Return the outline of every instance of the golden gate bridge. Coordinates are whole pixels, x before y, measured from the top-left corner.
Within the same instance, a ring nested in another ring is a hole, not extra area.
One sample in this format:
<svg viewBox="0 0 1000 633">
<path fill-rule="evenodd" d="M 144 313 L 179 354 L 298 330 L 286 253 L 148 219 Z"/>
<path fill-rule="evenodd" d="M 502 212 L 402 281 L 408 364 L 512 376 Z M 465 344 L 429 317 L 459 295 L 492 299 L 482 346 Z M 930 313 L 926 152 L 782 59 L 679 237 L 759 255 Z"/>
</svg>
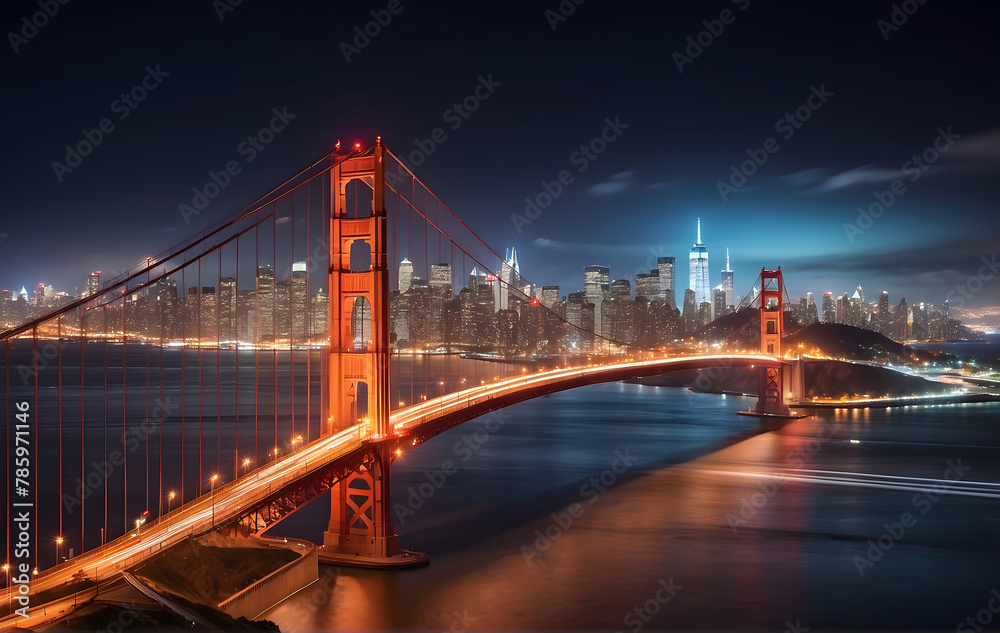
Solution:
<svg viewBox="0 0 1000 633">
<path fill-rule="evenodd" d="M 781 353 L 784 290 L 780 271 L 762 271 L 759 304 L 761 353 L 680 356 L 670 350 L 645 349 L 589 331 L 532 297 L 524 279 L 378 139 L 369 147 L 328 153 L 251 204 L 165 252 L 109 280 L 98 292 L 2 333 L 7 439 L 5 540 L 8 566 L 28 565 L 33 593 L 86 577 L 98 581 L 120 574 L 184 539 L 222 529 L 257 535 L 301 506 L 329 492 L 330 518 L 320 549 L 323 561 L 374 567 L 398 567 L 425 563 L 426 556 L 400 547 L 391 521 L 391 466 L 397 455 L 458 424 L 520 401 L 579 386 L 689 369 L 748 367 L 761 372 L 757 415 L 787 416 L 786 396 L 799 397 L 802 383 Z M 29 503 L 33 518 L 26 538 L 13 526 L 16 503 Z M 460 372 L 446 371 L 433 362 L 463 352 L 487 352 L 465 358 Z M 458 297 L 468 309 L 456 314 L 448 309 L 456 278 L 470 282 Z M 30 459 L 30 481 L 18 486 L 17 457 Z M 12 438 L 23 420 L 30 439 L 20 448 Z M 20 538 L 30 540 L 30 559 L 14 556 Z M 4 604 L 18 604 L 8 578 Z M 485 332 L 504 346 L 482 345 Z M 492 362 L 491 357 L 517 357 L 517 363 Z"/>
</svg>

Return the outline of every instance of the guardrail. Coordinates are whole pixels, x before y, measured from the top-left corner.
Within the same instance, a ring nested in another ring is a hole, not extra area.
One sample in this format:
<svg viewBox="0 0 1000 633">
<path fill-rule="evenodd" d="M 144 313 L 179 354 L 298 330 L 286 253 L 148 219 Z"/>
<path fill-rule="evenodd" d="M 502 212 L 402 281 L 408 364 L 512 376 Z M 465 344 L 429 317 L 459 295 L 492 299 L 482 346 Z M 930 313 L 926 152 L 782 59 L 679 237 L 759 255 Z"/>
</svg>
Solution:
<svg viewBox="0 0 1000 633">
<path fill-rule="evenodd" d="M 316 545 L 307 541 L 291 540 L 293 546 L 309 548 L 305 554 L 288 563 L 218 604 L 217 608 L 235 618 L 244 617 L 252 620 L 257 618 L 266 611 L 293 593 L 318 580 L 318 549 Z M 277 540 L 265 538 L 261 540 Z"/>
</svg>

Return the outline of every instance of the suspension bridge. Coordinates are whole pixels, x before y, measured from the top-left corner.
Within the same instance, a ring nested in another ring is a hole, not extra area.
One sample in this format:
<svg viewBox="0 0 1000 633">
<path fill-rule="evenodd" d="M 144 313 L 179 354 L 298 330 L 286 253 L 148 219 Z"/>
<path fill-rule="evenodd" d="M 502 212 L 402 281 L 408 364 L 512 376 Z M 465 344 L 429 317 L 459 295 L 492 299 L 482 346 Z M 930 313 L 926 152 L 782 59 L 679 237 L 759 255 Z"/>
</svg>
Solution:
<svg viewBox="0 0 1000 633">
<path fill-rule="evenodd" d="M 802 391 L 781 352 L 783 286 L 780 271 L 763 271 L 760 301 L 760 354 L 684 355 L 613 340 L 538 299 L 508 257 L 499 255 L 377 139 L 371 147 L 328 153 L 248 206 L 170 249 L 114 277 L 93 293 L 2 334 L 8 467 L 2 475 L 6 497 L 7 605 L 12 602 L 11 578 L 30 568 L 32 593 L 85 577 L 100 580 L 122 572 L 184 539 L 223 528 L 258 534 L 300 507 L 329 492 L 330 519 L 321 544 L 324 560 L 377 567 L 405 566 L 423 561 L 422 555 L 400 548 L 390 515 L 391 466 L 397 455 L 454 426 L 520 401 L 579 386 L 690 369 L 746 367 L 761 371 L 757 415 L 789 415 L 784 398 Z M 21 506 L 32 516 L 24 531 L 15 524 Z M 25 557 L 18 543 L 31 543 Z"/>
</svg>

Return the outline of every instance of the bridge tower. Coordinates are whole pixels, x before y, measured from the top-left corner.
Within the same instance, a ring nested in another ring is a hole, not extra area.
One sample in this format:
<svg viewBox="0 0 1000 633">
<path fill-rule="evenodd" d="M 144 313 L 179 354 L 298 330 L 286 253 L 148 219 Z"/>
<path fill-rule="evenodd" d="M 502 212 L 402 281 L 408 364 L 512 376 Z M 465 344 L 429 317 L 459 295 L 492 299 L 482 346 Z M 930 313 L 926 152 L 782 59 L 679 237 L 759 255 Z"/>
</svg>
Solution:
<svg viewBox="0 0 1000 633">
<path fill-rule="evenodd" d="M 781 358 L 781 343 L 783 324 L 783 301 L 784 291 L 782 274 L 779 266 L 777 270 L 761 269 L 761 288 L 759 310 L 761 333 L 760 338 L 762 354 Z M 756 409 L 756 414 L 787 416 L 791 413 L 784 401 L 783 395 L 785 387 L 782 368 L 778 367 L 761 367 L 759 371 L 760 378 L 758 403 Z"/>
<path fill-rule="evenodd" d="M 328 529 L 324 534 L 323 556 L 366 560 L 371 563 L 387 562 L 401 554 L 391 520 L 390 493 L 390 469 L 393 456 L 390 421 L 389 388 L 389 265 L 387 251 L 387 218 L 384 200 L 385 184 L 385 150 L 379 138 L 371 149 L 350 156 L 334 166 L 330 174 L 331 215 L 329 229 L 330 260 L 329 281 L 330 303 L 328 374 L 329 397 L 323 435 L 333 434 L 361 422 L 367 422 L 367 435 L 370 439 L 360 466 L 331 489 L 331 515 Z M 358 179 L 372 189 L 372 208 L 366 217 L 348 218 L 347 184 Z M 371 265 L 365 270 L 352 270 L 352 251 L 367 249 Z"/>
</svg>

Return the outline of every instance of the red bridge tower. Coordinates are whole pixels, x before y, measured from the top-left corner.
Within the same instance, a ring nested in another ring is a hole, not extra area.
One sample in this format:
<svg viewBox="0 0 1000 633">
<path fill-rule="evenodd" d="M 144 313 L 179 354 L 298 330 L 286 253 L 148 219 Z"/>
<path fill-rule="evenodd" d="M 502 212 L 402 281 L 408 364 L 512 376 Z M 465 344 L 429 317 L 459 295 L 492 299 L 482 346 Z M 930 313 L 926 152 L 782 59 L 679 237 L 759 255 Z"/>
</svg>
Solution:
<svg viewBox="0 0 1000 633">
<path fill-rule="evenodd" d="M 390 421 L 389 388 L 389 264 L 387 252 L 387 216 L 384 202 L 385 182 L 385 150 L 379 138 L 371 149 L 349 157 L 333 167 L 330 177 L 331 213 L 329 233 L 330 255 L 329 285 L 330 309 L 328 376 L 329 394 L 327 415 L 323 432 L 327 435 L 341 431 L 359 422 L 367 422 L 368 444 L 360 466 L 337 483 L 331 490 L 331 517 L 320 558 L 357 562 L 365 566 L 406 566 L 426 562 L 426 555 L 400 550 L 391 520 L 390 491 L 390 469 L 395 447 Z M 372 189 L 372 208 L 366 217 L 348 218 L 347 184 L 357 179 Z M 367 247 L 371 263 L 367 270 L 352 270 L 352 252 Z"/>
</svg>

